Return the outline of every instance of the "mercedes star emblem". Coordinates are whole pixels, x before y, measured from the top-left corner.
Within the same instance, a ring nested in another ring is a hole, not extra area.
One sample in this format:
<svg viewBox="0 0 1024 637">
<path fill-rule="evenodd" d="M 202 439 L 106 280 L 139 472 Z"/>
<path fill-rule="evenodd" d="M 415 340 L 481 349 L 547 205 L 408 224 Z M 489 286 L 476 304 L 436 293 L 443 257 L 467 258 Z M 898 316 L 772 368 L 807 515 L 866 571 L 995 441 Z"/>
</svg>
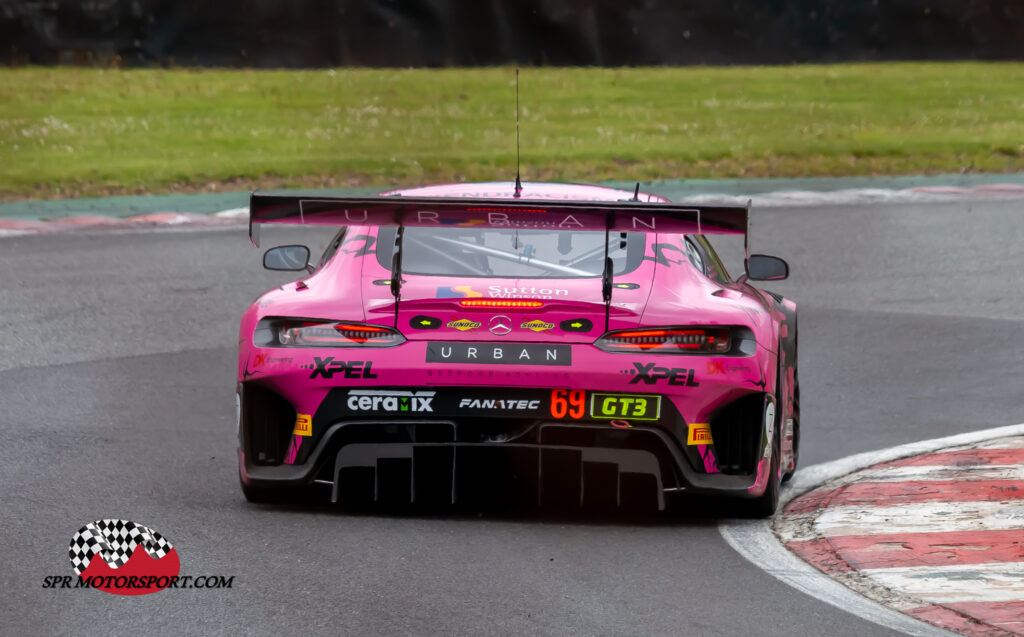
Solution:
<svg viewBox="0 0 1024 637">
<path fill-rule="evenodd" d="M 489 328 L 490 332 L 496 335 L 501 336 L 505 335 L 512 331 L 511 320 L 508 316 L 502 315 L 498 315 L 491 318 L 489 322 Z"/>
</svg>

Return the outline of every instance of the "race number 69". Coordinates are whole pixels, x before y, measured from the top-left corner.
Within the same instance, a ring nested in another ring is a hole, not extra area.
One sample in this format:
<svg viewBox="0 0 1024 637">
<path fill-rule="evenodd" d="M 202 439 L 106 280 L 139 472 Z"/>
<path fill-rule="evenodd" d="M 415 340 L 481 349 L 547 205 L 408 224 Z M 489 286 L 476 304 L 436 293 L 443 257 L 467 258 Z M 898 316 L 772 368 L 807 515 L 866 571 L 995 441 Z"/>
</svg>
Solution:
<svg viewBox="0 0 1024 637">
<path fill-rule="evenodd" d="M 556 389 L 552 391 L 550 412 L 553 418 L 562 419 L 568 416 L 573 419 L 579 419 L 583 417 L 585 409 L 585 391 L 581 390 L 574 390 Z"/>
</svg>

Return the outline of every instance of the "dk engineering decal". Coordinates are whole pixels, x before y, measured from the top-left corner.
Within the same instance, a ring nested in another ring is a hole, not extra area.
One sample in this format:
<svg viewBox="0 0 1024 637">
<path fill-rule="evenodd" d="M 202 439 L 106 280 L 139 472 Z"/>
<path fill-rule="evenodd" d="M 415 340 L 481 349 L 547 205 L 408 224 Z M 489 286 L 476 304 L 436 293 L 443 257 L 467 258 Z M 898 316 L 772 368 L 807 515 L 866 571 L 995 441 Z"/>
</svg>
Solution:
<svg viewBox="0 0 1024 637">
<path fill-rule="evenodd" d="M 117 595 L 143 595 L 157 592 L 166 588 L 231 588 L 235 576 L 181 576 L 179 555 L 172 544 L 155 530 L 128 520 L 102 519 L 86 525 L 73 535 L 69 548 L 69 557 L 77 579 L 72 586 L 73 577 L 69 575 L 53 575 L 44 577 L 43 588 L 92 588 Z"/>
</svg>

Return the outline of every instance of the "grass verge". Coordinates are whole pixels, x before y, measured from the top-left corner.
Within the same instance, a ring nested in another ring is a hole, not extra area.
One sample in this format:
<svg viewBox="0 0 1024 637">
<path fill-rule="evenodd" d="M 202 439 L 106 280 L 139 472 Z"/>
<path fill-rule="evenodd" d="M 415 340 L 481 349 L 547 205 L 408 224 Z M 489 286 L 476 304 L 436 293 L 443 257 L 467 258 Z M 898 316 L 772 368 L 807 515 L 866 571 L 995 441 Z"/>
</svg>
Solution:
<svg viewBox="0 0 1024 637">
<path fill-rule="evenodd" d="M 0 69 L 0 199 L 68 197 L 149 192 L 238 190 L 250 187 L 338 187 L 512 178 L 514 162 L 513 72 L 507 68 L 422 70 L 343 69 L 318 71 L 104 70 L 69 68 Z M 525 69 L 521 74 L 521 137 L 523 178 L 574 181 L 730 177 L 930 174 L 969 171 L 1014 172 L 1024 169 L 1024 63 L 893 63 L 822 66 L 634 69 L 560 68 Z"/>
</svg>

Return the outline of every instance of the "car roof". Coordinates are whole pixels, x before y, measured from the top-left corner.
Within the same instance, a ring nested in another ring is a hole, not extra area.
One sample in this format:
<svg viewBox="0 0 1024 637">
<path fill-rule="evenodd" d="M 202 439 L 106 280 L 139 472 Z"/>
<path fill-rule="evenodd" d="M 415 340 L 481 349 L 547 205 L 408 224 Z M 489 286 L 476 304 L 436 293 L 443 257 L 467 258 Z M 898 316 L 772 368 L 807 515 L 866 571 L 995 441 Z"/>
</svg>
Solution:
<svg viewBox="0 0 1024 637">
<path fill-rule="evenodd" d="M 602 186 L 574 184 L 523 182 L 520 200 L 536 199 L 545 200 L 596 201 L 615 201 L 633 199 L 634 191 Z M 476 183 L 458 183 L 431 185 L 423 187 L 395 190 L 380 194 L 383 196 L 450 197 L 464 197 L 498 199 L 514 199 L 515 186 L 513 182 L 478 182 Z M 654 194 L 641 192 L 637 195 L 641 201 L 671 203 L 668 199 Z"/>
</svg>

